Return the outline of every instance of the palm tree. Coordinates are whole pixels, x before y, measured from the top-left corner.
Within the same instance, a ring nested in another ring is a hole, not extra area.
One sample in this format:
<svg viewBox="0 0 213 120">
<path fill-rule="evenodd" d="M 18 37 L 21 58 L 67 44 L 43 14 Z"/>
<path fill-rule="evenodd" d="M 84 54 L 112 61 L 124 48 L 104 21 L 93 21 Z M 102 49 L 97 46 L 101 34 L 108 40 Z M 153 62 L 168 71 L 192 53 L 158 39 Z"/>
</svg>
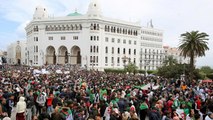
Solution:
<svg viewBox="0 0 213 120">
<path fill-rule="evenodd" d="M 167 67 L 168 64 L 169 66 L 174 65 L 178 63 L 176 58 L 175 60 L 174 57 L 171 55 L 167 57 L 164 61 L 164 63 Z"/>
<path fill-rule="evenodd" d="M 195 65 L 194 67 L 195 62 L 195 58 L 198 57 L 206 56 L 205 55 L 205 51 L 209 50 L 208 46 L 208 42 L 206 41 L 210 40 L 208 38 L 209 35 L 203 32 L 200 33 L 199 31 L 190 31 L 192 32 L 188 32 L 181 34 L 182 39 L 181 39 L 179 47 L 178 47 L 181 52 L 181 56 L 182 55 L 185 57 L 189 57 L 190 59 L 190 67 L 191 69 L 189 78 L 190 78 L 191 81 L 193 78 L 193 72 L 195 69 Z"/>
</svg>

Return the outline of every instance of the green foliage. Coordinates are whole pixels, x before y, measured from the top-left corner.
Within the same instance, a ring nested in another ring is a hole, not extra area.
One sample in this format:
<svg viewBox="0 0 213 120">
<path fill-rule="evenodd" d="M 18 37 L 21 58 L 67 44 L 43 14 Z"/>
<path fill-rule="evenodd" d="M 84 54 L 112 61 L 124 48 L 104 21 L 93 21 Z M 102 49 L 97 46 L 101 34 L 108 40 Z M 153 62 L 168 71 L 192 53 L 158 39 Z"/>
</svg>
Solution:
<svg viewBox="0 0 213 120">
<path fill-rule="evenodd" d="M 150 74 L 157 74 L 158 71 L 156 70 L 147 70 L 147 73 Z"/>
<path fill-rule="evenodd" d="M 209 50 L 208 46 L 208 42 L 206 41 L 210 40 L 207 38 L 210 36 L 203 32 L 200 33 L 199 31 L 190 31 L 192 32 L 188 32 L 181 34 L 182 40 L 179 42 L 181 42 L 179 47 L 178 47 L 181 52 L 181 56 L 182 55 L 185 57 L 190 57 L 190 68 L 191 66 L 190 75 L 190 80 L 192 80 L 194 76 L 193 74 L 195 69 L 194 65 L 195 59 L 196 57 L 200 57 L 205 56 L 205 51 Z"/>
<path fill-rule="evenodd" d="M 171 66 L 163 66 L 159 68 L 158 67 L 158 71 L 157 75 L 162 76 L 168 78 L 180 78 L 180 77 L 183 73 L 184 72 L 183 67 L 181 67 L 178 65 L 173 65 Z"/>
<path fill-rule="evenodd" d="M 209 79 L 213 79 L 213 74 L 209 74 L 207 75 L 206 75 Z"/>
<path fill-rule="evenodd" d="M 210 66 L 202 66 L 200 70 L 201 71 L 207 75 L 207 74 L 211 74 L 212 72 L 212 70 Z"/>
<path fill-rule="evenodd" d="M 137 72 L 141 74 L 145 74 L 145 70 L 137 70 Z"/>
<path fill-rule="evenodd" d="M 126 65 L 124 70 L 127 72 L 132 73 L 136 73 L 138 68 L 135 64 L 131 63 L 127 64 L 129 65 Z"/>
<path fill-rule="evenodd" d="M 169 66 L 174 65 L 178 63 L 176 58 L 175 60 L 171 54 L 170 56 L 169 56 L 165 59 L 163 63 L 165 63 L 163 64 L 167 66 L 168 64 Z"/>
</svg>

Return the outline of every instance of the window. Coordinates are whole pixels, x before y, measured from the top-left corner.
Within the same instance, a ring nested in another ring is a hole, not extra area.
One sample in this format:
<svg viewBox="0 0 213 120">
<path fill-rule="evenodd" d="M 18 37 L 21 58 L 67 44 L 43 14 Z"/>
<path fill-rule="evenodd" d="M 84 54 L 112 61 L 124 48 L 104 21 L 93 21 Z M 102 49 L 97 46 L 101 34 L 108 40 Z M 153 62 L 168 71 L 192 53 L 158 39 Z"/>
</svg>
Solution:
<svg viewBox="0 0 213 120">
<path fill-rule="evenodd" d="M 99 47 L 98 46 L 95 48 L 98 50 L 96 50 L 98 54 L 99 50 Z"/>
<path fill-rule="evenodd" d="M 34 37 L 34 41 L 38 42 L 36 41 L 38 41 L 38 37 Z"/>
<path fill-rule="evenodd" d="M 131 40 L 129 40 L 129 44 L 131 45 Z"/>
<path fill-rule="evenodd" d="M 105 47 L 105 53 L 108 53 L 108 47 Z"/>
<path fill-rule="evenodd" d="M 51 36 L 48 37 L 49 40 L 53 40 L 53 37 Z"/>
<path fill-rule="evenodd" d="M 136 55 L 136 49 L 134 49 L 134 55 Z"/>
<path fill-rule="evenodd" d="M 115 38 L 112 38 L 112 42 L 113 44 L 115 40 L 113 39 Z"/>
<path fill-rule="evenodd" d="M 114 57 L 111 58 L 111 62 L 113 65 L 114 61 Z"/>
<path fill-rule="evenodd" d="M 126 44 L 126 40 L 124 38 L 123 43 L 124 44 Z"/>
<path fill-rule="evenodd" d="M 105 63 L 108 63 L 108 57 L 105 57 Z"/>
<path fill-rule="evenodd" d="M 96 36 L 94 36 L 94 42 L 96 40 Z"/>
<path fill-rule="evenodd" d="M 99 41 L 99 36 L 97 36 L 97 41 Z"/>
<path fill-rule="evenodd" d="M 90 40 L 92 41 L 93 40 L 93 36 L 90 36 Z"/>
<path fill-rule="evenodd" d="M 127 53 L 126 52 L 124 47 L 123 50 L 123 54 Z"/>
<path fill-rule="evenodd" d="M 38 26 L 34 26 L 34 32 L 38 32 Z"/>
<path fill-rule="evenodd" d="M 118 54 L 120 54 L 120 48 L 118 48 L 117 51 Z"/>
<path fill-rule="evenodd" d="M 131 55 L 131 49 L 129 49 L 129 55 Z"/>
<path fill-rule="evenodd" d="M 106 37 L 105 40 L 105 42 L 108 42 L 108 39 L 110 38 Z"/>
<path fill-rule="evenodd" d="M 98 56 L 96 56 L 96 61 L 98 64 Z"/>
<path fill-rule="evenodd" d="M 120 43 L 120 39 L 119 40 L 118 38 L 117 43 Z"/>
<path fill-rule="evenodd" d="M 90 57 L 90 63 L 92 63 L 93 62 L 92 57 L 91 55 Z"/>
<path fill-rule="evenodd" d="M 136 43 L 138 42 L 134 41 L 134 45 L 138 44 Z"/>
<path fill-rule="evenodd" d="M 114 54 L 114 47 L 112 47 L 112 54 Z"/>
<path fill-rule="evenodd" d="M 117 58 L 117 63 L 120 63 L 120 57 Z"/>
<path fill-rule="evenodd" d="M 93 49 L 92 51 L 92 46 L 90 46 L 90 51 L 92 54 Z"/>
<path fill-rule="evenodd" d="M 94 54 L 96 51 L 96 47 L 94 45 L 93 48 Z"/>
<path fill-rule="evenodd" d="M 136 64 L 136 59 L 135 57 L 133 63 Z"/>
<path fill-rule="evenodd" d="M 38 46 L 34 46 L 34 52 L 38 52 Z"/>
<path fill-rule="evenodd" d="M 78 40 L 78 36 L 73 36 L 73 40 Z"/>
<path fill-rule="evenodd" d="M 65 40 L 66 39 L 65 36 L 61 36 L 61 40 Z"/>
</svg>

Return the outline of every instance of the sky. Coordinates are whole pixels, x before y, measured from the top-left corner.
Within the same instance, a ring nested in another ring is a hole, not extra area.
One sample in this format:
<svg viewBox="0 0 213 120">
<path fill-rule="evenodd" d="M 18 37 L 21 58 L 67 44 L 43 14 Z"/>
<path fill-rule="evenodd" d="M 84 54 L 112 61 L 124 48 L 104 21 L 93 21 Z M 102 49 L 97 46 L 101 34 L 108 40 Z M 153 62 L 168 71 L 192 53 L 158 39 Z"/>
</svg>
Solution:
<svg viewBox="0 0 213 120">
<path fill-rule="evenodd" d="M 164 31 L 164 36 L 163 41 L 164 45 L 168 45 L 172 47 L 178 47 L 180 39 L 180 34 L 184 33 L 187 31 L 198 30 L 201 32 L 206 32 L 209 36 L 209 46 L 210 50 L 206 52 L 206 57 L 198 58 L 196 64 L 198 67 L 207 65 L 213 67 L 213 62 L 209 62 L 213 59 L 213 19 L 213 0 L 99 0 L 101 5 L 103 16 L 134 22 L 140 21 L 141 26 L 146 26 L 151 19 L 155 28 L 160 29 Z M 9 44 L 18 40 L 26 40 L 25 26 L 32 20 L 33 14 L 36 6 L 40 5 L 45 6 L 50 16 L 65 16 L 70 13 L 74 12 L 77 9 L 78 12 L 85 14 L 87 11 L 90 1 L 91 0 L 5 0 L 1 0 L 0 5 L 0 50 L 6 50 Z"/>
</svg>

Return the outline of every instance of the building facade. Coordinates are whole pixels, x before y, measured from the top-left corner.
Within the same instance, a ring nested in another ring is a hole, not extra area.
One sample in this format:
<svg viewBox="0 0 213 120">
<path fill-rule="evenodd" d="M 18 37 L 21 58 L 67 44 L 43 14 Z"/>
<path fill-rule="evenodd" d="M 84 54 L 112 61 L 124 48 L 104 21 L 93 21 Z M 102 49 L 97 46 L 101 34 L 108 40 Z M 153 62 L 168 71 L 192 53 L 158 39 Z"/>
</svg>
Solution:
<svg viewBox="0 0 213 120">
<path fill-rule="evenodd" d="M 184 58 L 186 57 L 181 56 L 181 52 L 182 51 L 178 50 L 178 48 L 166 46 L 163 46 L 165 55 L 165 59 L 169 58 L 167 57 L 169 56 L 173 56 L 174 60 L 175 58 L 179 64 L 185 64 L 183 63 L 188 64 L 190 63 L 190 58 L 188 57 Z"/>
<path fill-rule="evenodd" d="M 26 41 L 17 41 L 15 42 L 10 44 L 7 49 L 7 63 L 10 64 L 16 64 L 20 65 L 21 64 L 25 65 L 27 61 L 26 60 L 26 53 L 25 55 L 26 47 Z"/>
<path fill-rule="evenodd" d="M 153 70 L 162 65 L 163 51 L 163 31 L 156 29 L 151 25 L 147 27 L 143 27 L 137 22 L 130 22 L 114 19 L 108 18 L 103 16 L 101 11 L 101 7 L 98 0 L 91 0 L 86 14 L 81 14 L 76 11 L 67 15 L 63 17 L 48 17 L 47 9 L 41 6 L 37 7 L 33 16 L 33 20 L 26 26 L 27 42 L 26 59 L 27 57 L 26 64 L 34 66 L 38 66 L 50 64 L 66 64 L 79 65 L 83 67 L 92 68 L 102 70 L 105 68 L 122 68 L 130 62 L 134 63 L 141 69 L 148 69 Z"/>
</svg>

